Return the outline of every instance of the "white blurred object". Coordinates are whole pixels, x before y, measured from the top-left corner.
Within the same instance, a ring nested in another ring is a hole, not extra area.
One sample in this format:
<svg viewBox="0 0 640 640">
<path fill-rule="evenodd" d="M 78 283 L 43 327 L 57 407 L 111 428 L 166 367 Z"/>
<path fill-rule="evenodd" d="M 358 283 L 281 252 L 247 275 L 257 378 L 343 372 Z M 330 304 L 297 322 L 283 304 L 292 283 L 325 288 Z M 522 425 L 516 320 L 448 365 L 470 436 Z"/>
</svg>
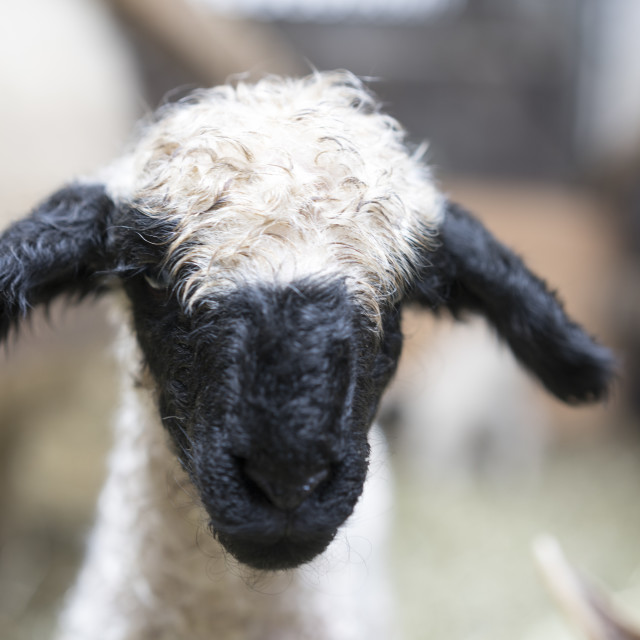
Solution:
<svg viewBox="0 0 640 640">
<path fill-rule="evenodd" d="M 0 225 L 20 216 L 40 198 L 79 174 L 90 173 L 122 150 L 122 146 L 140 112 L 134 63 L 105 5 L 97 0 L 1 0 L 0 6 L 0 82 L 3 98 L 0 105 Z"/>
<path fill-rule="evenodd" d="M 191 0 L 208 6 L 212 9 L 224 13 L 254 17 L 265 20 L 273 20 L 284 19 L 292 21 L 330 22 L 351 18 L 366 21 L 400 22 L 411 19 L 427 19 L 440 12 L 458 10 L 464 6 L 468 0 L 396 0 L 392 2 L 385 0 Z"/>
<path fill-rule="evenodd" d="M 397 448 L 404 464 L 417 476 L 444 476 L 466 479 L 479 477 L 500 478 L 506 475 L 530 475 L 536 472 L 544 449 L 547 431 L 547 419 L 536 398 L 535 385 L 517 363 L 507 348 L 501 345 L 481 319 L 465 323 L 441 323 L 434 337 L 411 353 L 406 354 L 408 362 L 403 363 L 385 401 L 396 405 L 399 420 Z M 415 348 L 410 342 L 407 351 Z"/>
<path fill-rule="evenodd" d="M 583 47 L 580 66 L 580 93 L 577 101 L 578 117 L 578 151 L 596 165 L 601 165 L 606 162 L 635 157 L 640 141 L 640 40 L 640 2 L 636 0 L 592 0 L 584 4 L 583 35 Z"/>
</svg>

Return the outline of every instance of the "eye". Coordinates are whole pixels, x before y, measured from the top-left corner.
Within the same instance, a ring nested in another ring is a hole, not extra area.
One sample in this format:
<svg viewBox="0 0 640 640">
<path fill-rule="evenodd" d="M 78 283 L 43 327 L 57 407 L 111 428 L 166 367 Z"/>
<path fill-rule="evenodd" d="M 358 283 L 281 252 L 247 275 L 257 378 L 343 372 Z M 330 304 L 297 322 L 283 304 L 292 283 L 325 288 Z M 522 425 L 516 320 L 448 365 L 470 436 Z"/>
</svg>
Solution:
<svg viewBox="0 0 640 640">
<path fill-rule="evenodd" d="M 168 289 L 170 285 L 170 279 L 168 273 L 163 270 L 162 271 L 148 272 L 143 275 L 146 282 L 151 288 L 157 291 L 160 291 Z"/>
</svg>

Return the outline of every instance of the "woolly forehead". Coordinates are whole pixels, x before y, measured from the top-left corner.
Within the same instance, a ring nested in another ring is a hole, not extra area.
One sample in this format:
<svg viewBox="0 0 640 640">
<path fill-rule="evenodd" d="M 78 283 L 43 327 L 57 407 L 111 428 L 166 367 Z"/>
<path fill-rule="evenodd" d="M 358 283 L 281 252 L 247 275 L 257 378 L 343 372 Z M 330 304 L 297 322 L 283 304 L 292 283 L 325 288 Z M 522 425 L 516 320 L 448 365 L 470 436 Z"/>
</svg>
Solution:
<svg viewBox="0 0 640 640">
<path fill-rule="evenodd" d="M 396 121 L 378 112 L 369 94 L 351 76 L 319 74 L 299 81 L 266 80 L 254 85 L 227 86 L 197 93 L 189 101 L 174 105 L 150 128 L 126 163 L 131 182 L 116 194 L 132 203 L 139 212 L 170 225 L 174 232 L 167 244 L 166 264 L 183 297 L 192 304 L 220 288 L 268 280 L 284 282 L 311 275 L 341 277 L 375 320 L 379 319 L 381 301 L 398 299 L 411 275 L 417 249 L 426 243 L 440 220 L 440 198 L 425 167 L 405 150 L 402 131 Z"/>
</svg>

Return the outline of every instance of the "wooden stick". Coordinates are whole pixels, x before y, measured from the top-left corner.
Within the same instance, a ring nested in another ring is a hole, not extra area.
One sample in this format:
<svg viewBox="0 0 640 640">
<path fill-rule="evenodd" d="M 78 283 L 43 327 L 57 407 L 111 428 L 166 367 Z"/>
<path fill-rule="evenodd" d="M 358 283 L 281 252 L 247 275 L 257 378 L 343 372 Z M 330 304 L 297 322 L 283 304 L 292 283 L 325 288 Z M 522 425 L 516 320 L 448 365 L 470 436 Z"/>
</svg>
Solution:
<svg viewBox="0 0 640 640">
<path fill-rule="evenodd" d="M 570 621 L 590 640 L 640 640 L 640 629 L 636 628 L 615 609 L 608 596 L 577 572 L 567 560 L 558 542 L 553 537 L 543 536 L 534 542 L 534 556 L 550 590 Z"/>
<path fill-rule="evenodd" d="M 190 67 L 203 82 L 214 84 L 226 79 L 232 74 L 250 72 L 267 72 L 285 75 L 298 75 L 309 71 L 293 48 L 284 38 L 278 29 L 265 23 L 223 17 L 185 0 L 109 0 L 113 6 L 135 24 L 149 33 L 174 55 Z"/>
</svg>

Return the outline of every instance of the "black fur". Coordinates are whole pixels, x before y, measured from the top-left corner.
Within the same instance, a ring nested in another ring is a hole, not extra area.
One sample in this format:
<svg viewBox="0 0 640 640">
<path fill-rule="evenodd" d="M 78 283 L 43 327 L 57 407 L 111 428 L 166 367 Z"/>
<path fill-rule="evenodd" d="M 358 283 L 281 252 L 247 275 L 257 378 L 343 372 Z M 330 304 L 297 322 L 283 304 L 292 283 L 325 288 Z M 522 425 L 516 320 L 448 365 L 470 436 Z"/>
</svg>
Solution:
<svg viewBox="0 0 640 640">
<path fill-rule="evenodd" d="M 218 539 L 238 559 L 259 569 L 277 569 L 295 566 L 313 558 L 329 544 L 360 496 L 366 473 L 368 452 L 367 435 L 382 391 L 395 369 L 400 348 L 399 315 L 396 309 L 387 311 L 385 339 L 380 341 L 340 281 L 303 281 L 284 286 L 269 285 L 240 288 L 210 299 L 194 313 L 186 314 L 172 293 L 160 303 L 156 292 L 139 276 L 124 283 L 132 303 L 137 334 L 151 372 L 158 385 L 161 412 L 182 460 L 201 496 Z M 312 476 L 320 474 L 323 479 L 289 509 L 277 503 L 273 494 L 287 496 L 300 490 Z M 256 472 L 273 486 L 273 493 L 255 482 Z"/>
<path fill-rule="evenodd" d="M 478 312 L 484 315 L 508 344 L 521 363 L 539 378 L 546 388 L 565 402 L 576 403 L 600 399 L 606 396 L 615 368 L 615 362 L 610 351 L 597 343 L 585 333 L 583 329 L 568 318 L 556 296 L 541 279 L 531 273 L 521 259 L 500 243 L 469 213 L 455 204 L 449 204 L 439 238 L 439 248 L 425 256 L 425 264 L 410 294 L 411 299 L 436 310 L 444 306 L 457 316 L 466 311 Z"/>
<path fill-rule="evenodd" d="M 102 185 L 72 185 L 58 191 L 46 200 L 27 217 L 11 225 L 0 237 L 0 339 L 5 338 L 10 329 L 36 305 L 47 304 L 60 293 L 82 296 L 96 289 L 99 283 L 94 274 L 105 267 L 105 241 L 114 206 Z"/>
<path fill-rule="evenodd" d="M 140 214 L 132 203 L 115 206 L 101 186 L 75 186 L 60 190 L 24 220 L 10 227 L 0 238 L 0 338 L 35 305 L 48 302 L 59 293 L 83 294 L 103 290 L 106 279 L 118 277 L 131 302 L 135 327 L 147 368 L 156 384 L 161 416 L 178 456 L 196 486 L 210 518 L 212 531 L 229 551 L 241 561 L 260 569 L 281 569 L 305 563 L 325 549 L 358 500 L 366 476 L 368 453 L 367 434 L 382 392 L 395 371 L 402 344 L 400 329 L 401 305 L 383 305 L 383 332 L 377 333 L 342 281 L 309 279 L 283 285 L 265 283 L 216 292 L 190 309 L 179 300 L 177 283 L 170 283 L 166 249 L 174 231 L 171 224 Z M 446 306 L 456 315 L 468 310 L 483 313 L 509 344 L 518 358 L 563 400 L 587 400 L 604 396 L 613 368 L 612 356 L 567 318 L 552 292 L 463 209 L 450 205 L 441 231 L 439 249 L 427 254 L 405 302 L 419 302 L 435 311 Z M 178 277 L 189 277 L 188 264 Z"/>
</svg>

